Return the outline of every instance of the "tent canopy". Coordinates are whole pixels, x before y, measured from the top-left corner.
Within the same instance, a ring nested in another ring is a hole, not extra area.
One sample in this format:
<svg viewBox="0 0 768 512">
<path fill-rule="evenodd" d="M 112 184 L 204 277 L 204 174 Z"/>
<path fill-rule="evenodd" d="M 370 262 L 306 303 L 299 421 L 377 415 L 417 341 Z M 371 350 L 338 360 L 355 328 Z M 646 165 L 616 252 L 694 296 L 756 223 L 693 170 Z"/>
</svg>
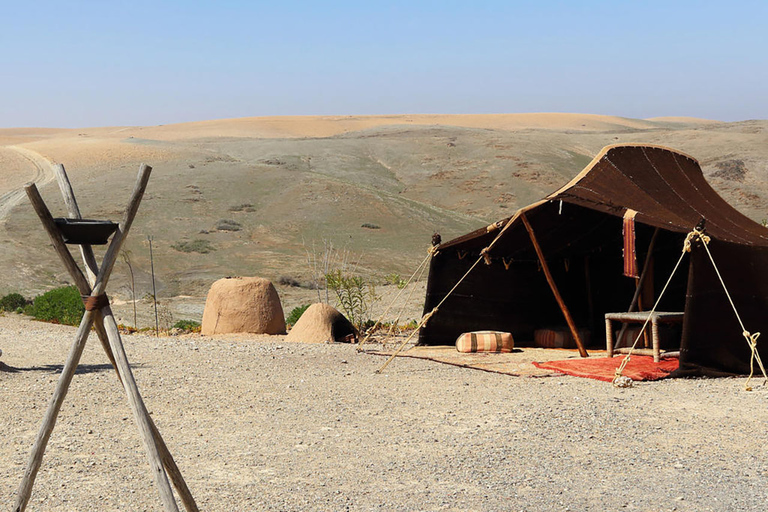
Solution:
<svg viewBox="0 0 768 512">
<path fill-rule="evenodd" d="M 603 346 L 602 318 L 606 312 L 626 311 L 635 289 L 634 280 L 623 277 L 623 218 L 629 209 L 635 211 L 637 258 L 644 262 L 652 235 L 658 228 L 649 287 L 657 295 L 679 257 L 685 235 L 704 218 L 706 232 L 711 238 L 710 248 L 738 307 L 747 328 L 757 332 L 765 324 L 768 290 L 768 230 L 735 210 L 708 185 L 695 158 L 659 145 L 614 145 L 604 148 L 586 168 L 561 189 L 505 219 L 440 245 L 430 267 L 425 314 L 438 305 L 484 251 L 487 263 L 476 266 L 446 300 L 420 333 L 420 342 L 427 344 L 451 344 L 460 333 L 472 330 L 493 329 L 512 331 L 517 339 L 532 339 L 534 329 L 564 324 L 562 314 L 542 274 L 541 266 L 521 218 L 524 214 L 533 229 L 561 295 L 579 327 L 591 331 L 591 346 Z M 681 368 L 697 372 L 704 368 L 735 373 L 747 372 L 750 352 L 705 251 L 699 247 L 678 273 L 659 308 L 685 312 L 681 345 Z"/>
</svg>

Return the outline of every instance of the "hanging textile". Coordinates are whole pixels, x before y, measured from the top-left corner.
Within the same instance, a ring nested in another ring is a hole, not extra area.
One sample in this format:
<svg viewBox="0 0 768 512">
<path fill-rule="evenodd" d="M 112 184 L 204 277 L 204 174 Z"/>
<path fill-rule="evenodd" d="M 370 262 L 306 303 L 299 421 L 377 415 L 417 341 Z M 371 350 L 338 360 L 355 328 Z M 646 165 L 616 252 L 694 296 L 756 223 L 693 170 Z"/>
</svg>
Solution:
<svg viewBox="0 0 768 512">
<path fill-rule="evenodd" d="M 624 275 L 633 278 L 639 278 L 636 250 L 635 218 L 637 211 L 631 209 L 627 209 L 624 215 L 623 226 L 624 245 L 623 249 L 624 265 Z"/>
</svg>

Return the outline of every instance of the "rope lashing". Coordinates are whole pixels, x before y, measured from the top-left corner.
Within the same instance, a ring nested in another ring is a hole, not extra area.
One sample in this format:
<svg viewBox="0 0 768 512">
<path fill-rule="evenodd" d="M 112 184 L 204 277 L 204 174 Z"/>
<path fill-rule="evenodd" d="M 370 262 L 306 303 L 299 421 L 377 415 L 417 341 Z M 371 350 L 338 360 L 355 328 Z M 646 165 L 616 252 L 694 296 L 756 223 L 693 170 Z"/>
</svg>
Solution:
<svg viewBox="0 0 768 512">
<path fill-rule="evenodd" d="M 690 253 L 692 249 L 692 243 L 696 240 L 701 240 L 706 247 L 712 239 L 697 228 L 693 228 L 693 229 L 686 237 L 684 241 L 683 250 L 685 252 Z"/>
<path fill-rule="evenodd" d="M 85 295 L 81 296 L 86 312 L 87 311 L 99 310 L 109 305 L 109 300 L 106 294 L 102 294 L 97 296 Z"/>
<path fill-rule="evenodd" d="M 480 253 L 480 254 L 484 260 L 485 265 L 491 265 L 492 262 L 491 257 L 489 253 L 490 247 L 485 247 L 487 248 L 482 249 Z"/>
</svg>

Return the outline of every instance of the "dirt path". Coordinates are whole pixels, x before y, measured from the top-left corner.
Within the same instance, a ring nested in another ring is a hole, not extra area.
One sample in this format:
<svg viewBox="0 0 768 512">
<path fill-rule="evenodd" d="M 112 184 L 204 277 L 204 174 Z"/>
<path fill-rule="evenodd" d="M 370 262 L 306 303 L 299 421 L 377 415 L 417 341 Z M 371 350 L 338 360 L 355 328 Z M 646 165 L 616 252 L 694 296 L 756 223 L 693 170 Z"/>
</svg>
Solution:
<svg viewBox="0 0 768 512">
<path fill-rule="evenodd" d="M 34 169 L 32 178 L 27 181 L 33 181 L 40 187 L 54 180 L 55 176 L 52 169 L 53 163 L 38 153 L 23 147 L 15 146 L 7 146 L 4 148 L 15 152 L 32 165 Z M 26 195 L 23 187 L 15 188 L 4 191 L 0 189 L 1 194 L 0 197 L 0 223 L 4 222 L 12 210 Z"/>
</svg>

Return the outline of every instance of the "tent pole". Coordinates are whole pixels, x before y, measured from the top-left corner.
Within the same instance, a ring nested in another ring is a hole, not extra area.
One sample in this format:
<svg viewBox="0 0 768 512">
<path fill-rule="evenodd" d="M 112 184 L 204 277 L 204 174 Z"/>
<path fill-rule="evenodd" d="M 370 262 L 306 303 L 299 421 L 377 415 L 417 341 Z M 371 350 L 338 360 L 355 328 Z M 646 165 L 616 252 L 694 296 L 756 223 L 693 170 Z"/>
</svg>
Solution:
<svg viewBox="0 0 768 512">
<path fill-rule="evenodd" d="M 556 300 L 564 316 L 576 343 L 581 357 L 588 357 L 588 354 L 578 333 L 578 331 L 569 311 L 562 298 L 552 276 L 540 246 L 525 213 L 521 213 L 520 217 L 523 222 L 531 240 L 546 277 L 547 281 Z"/>
</svg>

